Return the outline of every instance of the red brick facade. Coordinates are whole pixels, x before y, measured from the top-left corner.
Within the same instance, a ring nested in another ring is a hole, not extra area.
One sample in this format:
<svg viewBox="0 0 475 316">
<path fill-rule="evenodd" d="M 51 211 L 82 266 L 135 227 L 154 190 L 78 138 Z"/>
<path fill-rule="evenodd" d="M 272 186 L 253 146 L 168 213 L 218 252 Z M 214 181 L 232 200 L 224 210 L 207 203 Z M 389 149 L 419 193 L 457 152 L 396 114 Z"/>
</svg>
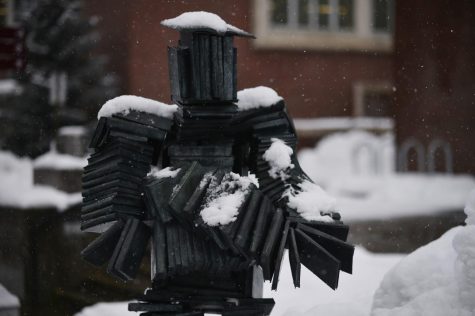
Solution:
<svg viewBox="0 0 475 316">
<path fill-rule="evenodd" d="M 354 85 L 359 82 L 376 83 L 384 82 L 396 86 L 395 101 L 389 112 L 396 120 L 397 141 L 399 145 L 411 137 L 418 139 L 426 148 L 432 139 L 442 139 L 451 145 L 454 158 L 454 172 L 475 172 L 475 8 L 474 2 L 467 0 L 456 1 L 442 0 L 423 2 L 404 0 L 397 0 L 394 49 L 387 52 L 338 50 L 258 48 L 249 39 L 236 39 L 235 43 L 238 49 L 238 89 L 260 85 L 270 86 L 285 98 L 292 116 L 298 118 L 309 118 L 331 116 L 355 116 Z M 251 32 L 255 31 L 253 20 L 253 0 L 228 1 L 212 0 L 177 1 L 153 0 L 111 0 L 97 1 L 87 0 L 91 12 L 103 17 L 103 48 L 112 55 L 112 64 L 123 79 L 124 92 L 170 102 L 166 45 L 175 45 L 178 36 L 176 32 L 160 26 L 160 21 L 166 18 L 174 17 L 186 11 L 204 10 L 216 13 L 229 23 Z"/>
<path fill-rule="evenodd" d="M 294 117 L 349 116 L 353 114 L 353 94 L 352 89 L 354 81 L 391 81 L 392 73 L 391 53 L 333 52 L 297 49 L 293 50 L 263 49 L 254 47 L 251 40 L 238 38 L 234 41 L 238 49 L 238 89 L 260 85 L 270 86 L 286 99 L 291 113 Z M 183 12 L 202 10 L 216 13 L 229 23 L 253 33 L 252 13 L 252 0 L 228 1 L 160 1 L 140 0 L 119 2 L 107 0 L 102 2 L 90 1 L 90 11 L 103 17 L 103 24 L 106 34 L 112 27 L 112 34 L 104 36 L 116 44 L 122 39 L 127 39 L 123 47 L 114 49 L 115 61 L 120 56 L 122 65 L 118 67 L 126 79 L 125 92 L 157 99 L 166 102 L 170 100 L 166 46 L 176 44 L 177 32 L 160 26 L 160 20 L 177 16 Z"/>
<path fill-rule="evenodd" d="M 397 18 L 395 44 L 395 70 L 396 100 L 394 104 L 398 144 L 413 136 L 427 148 L 430 142 L 438 138 L 451 144 L 454 160 L 454 171 L 475 173 L 475 2 L 467 0 L 455 1 L 444 0 L 434 1 L 419 1 L 399 0 L 396 11 Z"/>
</svg>

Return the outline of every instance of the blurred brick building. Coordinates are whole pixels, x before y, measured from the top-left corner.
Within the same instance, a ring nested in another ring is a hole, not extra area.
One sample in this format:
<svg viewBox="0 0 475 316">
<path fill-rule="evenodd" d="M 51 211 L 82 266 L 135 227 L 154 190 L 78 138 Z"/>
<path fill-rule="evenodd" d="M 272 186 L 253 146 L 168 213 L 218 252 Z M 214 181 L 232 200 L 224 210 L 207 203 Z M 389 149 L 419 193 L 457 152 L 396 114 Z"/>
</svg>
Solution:
<svg viewBox="0 0 475 316">
<path fill-rule="evenodd" d="M 396 29 L 394 43 L 394 81 L 397 89 L 393 106 L 395 116 L 398 142 L 403 146 L 408 140 L 418 147 L 426 149 L 426 154 L 429 158 L 426 168 L 440 170 L 444 167 L 445 159 L 453 159 L 453 171 L 475 173 L 475 1 L 465 0 L 455 1 L 445 0 L 423 1 L 397 0 L 396 9 Z M 450 151 L 453 157 L 443 157 L 445 151 Z M 431 161 L 430 156 L 434 156 L 435 161 Z"/>
<path fill-rule="evenodd" d="M 238 55 L 239 89 L 259 85 L 271 86 L 285 98 L 292 116 L 296 118 L 302 146 L 314 144 L 315 140 L 328 132 L 356 128 L 380 132 L 395 130 L 399 149 L 399 170 L 475 172 L 475 141 L 475 2 L 468 0 L 453 1 L 447 0 L 420 1 L 398 0 L 247 0 L 231 1 L 209 0 L 180 1 L 168 0 L 85 0 L 87 13 L 101 17 L 102 50 L 110 54 L 112 69 L 121 77 L 123 93 L 136 94 L 168 102 L 170 98 L 166 45 L 175 45 L 178 33 L 160 26 L 160 20 L 174 17 L 186 11 L 202 10 L 214 12 L 230 23 L 255 34 L 257 40 L 237 39 Z M 11 21 L 18 3 L 31 3 L 33 0 L 1 0 L 0 23 Z"/>
<path fill-rule="evenodd" d="M 236 44 L 239 50 L 239 89 L 259 85 L 271 86 L 284 97 L 293 116 L 302 119 L 297 126 L 303 139 L 301 145 L 310 145 L 325 131 L 342 130 L 356 126 L 377 132 L 395 129 L 399 153 L 399 170 L 475 172 L 475 2 L 468 0 L 453 1 L 447 0 L 422 1 L 396 0 L 312 0 L 160 1 L 141 0 L 121 2 L 108 0 L 99 2 L 91 0 L 91 11 L 104 17 L 105 40 L 110 41 L 104 48 L 114 50 L 118 70 L 124 74 L 126 91 L 165 101 L 169 100 L 168 74 L 165 44 L 173 46 L 177 38 L 176 32 L 160 27 L 161 19 L 173 17 L 185 11 L 204 10 L 216 13 L 231 24 L 254 33 L 257 40 L 237 39 Z M 381 117 L 394 119 L 394 126 L 391 120 L 380 120 L 347 122 L 335 120 L 320 122 L 311 119 L 323 117 Z M 409 163 L 406 167 L 400 162 L 407 159 Z"/>
<path fill-rule="evenodd" d="M 176 45 L 177 32 L 160 26 L 160 20 L 174 17 L 186 11 L 204 10 L 218 14 L 229 23 L 256 34 L 257 40 L 235 39 L 238 50 L 238 89 L 263 85 L 270 86 L 285 98 L 293 118 L 304 118 L 370 116 L 384 117 L 389 115 L 393 89 L 393 65 L 392 61 L 393 43 L 393 1 L 353 0 L 336 0 L 304 1 L 299 0 L 181 1 L 152 1 L 148 0 L 126 1 L 109 0 L 97 1 L 87 0 L 90 12 L 102 17 L 103 37 L 103 46 L 106 51 L 113 51 L 113 63 L 124 81 L 125 92 L 169 102 L 170 98 L 166 45 Z M 304 132 L 309 138 L 308 145 L 312 145 L 320 134 L 310 126 Z"/>
</svg>

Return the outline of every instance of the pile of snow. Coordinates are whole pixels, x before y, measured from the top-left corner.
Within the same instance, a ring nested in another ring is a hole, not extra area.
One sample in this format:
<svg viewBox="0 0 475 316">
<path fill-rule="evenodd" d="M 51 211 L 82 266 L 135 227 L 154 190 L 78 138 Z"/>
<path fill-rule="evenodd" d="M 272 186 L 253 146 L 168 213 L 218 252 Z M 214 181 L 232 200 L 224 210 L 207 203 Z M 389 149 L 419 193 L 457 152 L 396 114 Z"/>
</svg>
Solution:
<svg viewBox="0 0 475 316">
<path fill-rule="evenodd" d="M 0 80 L 0 94 L 4 95 L 7 94 L 19 94 L 22 92 L 22 88 L 18 83 L 16 80 L 12 79 L 2 79 L 4 80 Z"/>
<path fill-rule="evenodd" d="M 73 136 L 82 136 L 86 134 L 87 133 L 87 129 L 83 126 L 63 126 L 65 127 L 61 127 L 58 131 L 58 135 Z"/>
<path fill-rule="evenodd" d="M 0 285 L 0 311 L 14 308 L 18 308 L 20 305 L 19 299 L 8 291 L 1 283 Z"/>
<path fill-rule="evenodd" d="M 393 134 L 387 133 L 379 136 L 363 131 L 354 130 L 349 132 L 332 134 L 322 139 L 315 148 L 309 149 L 304 149 L 299 152 L 299 160 L 300 164 L 311 178 L 326 186 L 337 178 L 372 175 L 370 176 L 391 174 L 395 172 L 395 146 Z"/>
<path fill-rule="evenodd" d="M 264 297 L 273 297 L 276 303 L 271 316 L 313 316 L 317 315 L 334 316 L 367 316 L 370 312 L 373 295 L 385 273 L 397 263 L 404 256 L 389 254 L 373 254 L 358 246 L 355 250 L 354 271 L 353 275 L 344 273 L 340 276 L 339 287 L 337 291 L 332 290 L 311 272 L 302 265 L 301 279 L 302 283 L 300 288 L 294 288 L 287 254 L 284 255 L 279 281 L 278 291 L 272 291 L 270 282 L 266 282 L 264 286 Z M 122 303 L 101 303 L 84 309 L 74 316 L 101 316 L 105 315 L 124 316 L 132 316 L 138 314 L 127 311 L 127 302 Z"/>
<path fill-rule="evenodd" d="M 262 86 L 252 88 L 244 89 L 237 92 L 237 96 L 238 100 L 237 105 L 239 110 L 243 111 L 263 107 L 269 107 L 284 99 L 276 93 L 277 92 L 271 88 Z"/>
<path fill-rule="evenodd" d="M 59 154 L 54 147 L 48 152 L 40 156 L 34 160 L 33 165 L 36 168 L 43 168 L 59 170 L 82 170 L 87 164 L 87 157 L 80 158 L 75 156 L 64 154 Z"/>
<path fill-rule="evenodd" d="M 394 169 L 395 153 L 394 138 L 392 134 L 376 135 L 361 131 L 333 134 L 321 140 L 315 148 L 301 150 L 298 156 L 302 169 L 309 175 L 312 180 L 324 188 L 329 194 L 337 199 L 337 209 L 342 212 L 344 220 L 386 219 L 404 216 L 427 215 L 443 212 L 463 209 L 467 196 L 475 186 L 475 178 L 467 175 L 422 174 L 410 173 L 396 173 Z"/>
<path fill-rule="evenodd" d="M 112 99 L 106 102 L 98 112 L 98 120 L 102 117 L 109 117 L 115 114 L 119 114 L 120 113 L 125 115 L 133 110 L 141 112 L 144 112 L 167 118 L 172 118 L 177 109 L 177 105 L 170 105 L 162 103 L 158 101 L 137 96 L 129 95 L 124 95 Z"/>
<path fill-rule="evenodd" d="M 267 149 L 263 156 L 264 160 L 268 162 L 271 168 L 268 172 L 271 177 L 275 179 L 279 178 L 283 181 L 289 177 L 288 172 L 291 169 L 295 167 L 291 162 L 291 156 L 293 152 L 292 148 L 287 145 L 282 140 L 275 138 L 271 138 L 272 142 L 271 146 Z"/>
<path fill-rule="evenodd" d="M 355 247 L 353 274 L 341 273 L 338 288 L 335 292 L 325 284 L 306 268 L 302 266 L 301 277 L 302 283 L 300 288 L 294 288 L 287 253 L 284 258 L 279 281 L 278 291 L 271 291 L 270 284 L 266 282 L 264 290 L 264 297 L 273 297 L 276 303 L 272 315 L 277 316 L 313 316 L 317 315 L 336 316 L 367 316 L 370 312 L 374 293 L 378 287 L 386 272 L 401 260 L 404 256 L 393 254 L 373 254 L 360 247 Z"/>
<path fill-rule="evenodd" d="M 337 198 L 337 206 L 342 212 L 345 220 L 388 219 L 400 217 L 420 215 L 429 215 L 446 212 L 462 210 L 468 194 L 475 186 L 475 179 L 471 176 L 407 174 L 396 174 L 387 176 L 373 177 L 336 178 L 326 190 Z"/>
<path fill-rule="evenodd" d="M 83 308 L 79 313 L 75 314 L 75 316 L 103 316 L 107 315 L 116 316 L 137 316 L 137 312 L 128 312 L 128 306 L 129 302 L 114 302 L 112 303 L 100 303 L 87 307 Z"/>
<path fill-rule="evenodd" d="M 180 172 L 181 168 L 174 169 L 173 167 L 167 167 L 163 169 L 160 169 L 156 167 L 153 167 L 149 173 L 147 175 L 148 177 L 152 177 L 157 179 L 166 178 L 175 178 L 178 174 Z"/>
<path fill-rule="evenodd" d="M 186 12 L 174 18 L 164 20 L 160 23 L 164 26 L 174 29 L 178 30 L 195 29 L 209 29 L 214 31 L 219 34 L 223 34 L 229 32 L 239 35 L 250 36 L 250 34 L 236 27 L 226 23 L 222 18 L 217 15 L 213 13 L 202 11 L 195 11 L 193 12 Z"/>
<path fill-rule="evenodd" d="M 284 196 L 288 197 L 288 206 L 294 209 L 305 219 L 311 221 L 322 221 L 329 222 L 334 221 L 328 213 L 336 211 L 336 200 L 326 192 L 318 185 L 307 180 L 305 180 L 299 184 L 300 190 L 294 191 L 292 188 L 285 192 Z M 326 214 L 328 215 L 321 215 Z"/>
<path fill-rule="evenodd" d="M 210 226 L 226 225 L 235 221 L 238 214 L 239 207 L 241 206 L 250 190 L 252 185 L 258 186 L 255 177 L 240 176 L 240 175 L 230 172 L 225 175 L 221 182 L 218 182 L 217 179 L 213 178 L 208 189 L 206 199 L 204 202 L 204 207 L 200 213 L 204 222 Z"/>
<path fill-rule="evenodd" d="M 80 203 L 81 199 L 80 193 L 69 194 L 47 186 L 33 185 L 33 165 L 30 159 L 26 158 L 20 158 L 8 152 L 0 151 L 0 205 L 21 208 L 32 208 L 53 207 L 59 210 L 63 210 L 74 204 Z"/>
<path fill-rule="evenodd" d="M 415 251 L 403 260 L 386 275 L 375 295 L 372 314 L 374 316 L 424 315 L 439 316 L 452 315 L 456 316 L 475 315 L 475 216 L 475 189 L 471 194 L 465 210 L 468 216 L 467 221 L 467 226 L 454 228 L 446 233 L 439 239 Z"/>
</svg>

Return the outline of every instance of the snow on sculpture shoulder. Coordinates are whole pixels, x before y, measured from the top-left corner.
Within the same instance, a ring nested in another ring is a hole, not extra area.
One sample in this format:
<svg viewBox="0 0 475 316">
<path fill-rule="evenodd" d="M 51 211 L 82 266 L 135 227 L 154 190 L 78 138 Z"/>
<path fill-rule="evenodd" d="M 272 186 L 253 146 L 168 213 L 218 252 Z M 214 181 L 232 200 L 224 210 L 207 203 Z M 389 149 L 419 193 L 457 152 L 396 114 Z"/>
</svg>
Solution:
<svg viewBox="0 0 475 316">
<path fill-rule="evenodd" d="M 243 111 L 263 107 L 269 107 L 284 99 L 276 93 L 277 92 L 271 88 L 263 86 L 259 86 L 252 88 L 244 89 L 237 92 L 238 101 L 236 104 L 239 110 Z"/>
<path fill-rule="evenodd" d="M 184 30 L 191 29 L 195 30 L 202 29 L 215 32 L 220 35 L 225 34 L 230 34 L 234 35 L 250 37 L 254 37 L 253 35 L 242 30 L 232 25 L 228 24 L 219 16 L 213 13 L 208 12 L 204 11 L 194 11 L 192 12 L 186 12 L 174 18 L 163 20 L 161 23 L 162 25 L 173 29 L 180 30 Z"/>
<path fill-rule="evenodd" d="M 112 99 L 106 102 L 98 112 L 98 120 L 102 117 L 109 117 L 113 115 L 118 113 L 127 114 L 133 110 L 148 113 L 167 118 L 172 118 L 177 109 L 177 105 L 171 105 L 167 104 L 154 100 L 137 96 L 129 95 L 124 95 Z"/>
</svg>

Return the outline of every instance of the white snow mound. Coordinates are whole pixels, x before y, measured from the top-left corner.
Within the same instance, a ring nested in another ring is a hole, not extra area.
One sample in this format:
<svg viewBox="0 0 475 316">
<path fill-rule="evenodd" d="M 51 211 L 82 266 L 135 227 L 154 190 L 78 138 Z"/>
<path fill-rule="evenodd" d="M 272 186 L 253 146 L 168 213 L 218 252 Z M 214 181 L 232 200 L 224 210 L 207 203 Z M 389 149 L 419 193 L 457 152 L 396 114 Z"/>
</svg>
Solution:
<svg viewBox="0 0 475 316">
<path fill-rule="evenodd" d="M 372 313 L 373 316 L 413 316 L 420 315 L 443 316 L 447 315 L 460 316 L 475 315 L 475 249 L 475 225 L 471 224 L 474 220 L 474 198 L 475 192 L 473 190 L 466 206 L 467 218 L 467 226 L 453 228 L 437 240 L 415 251 L 393 268 L 386 276 L 375 294 Z"/>
<path fill-rule="evenodd" d="M 125 115 L 133 110 L 148 113 L 167 118 L 172 118 L 177 109 L 177 105 L 170 105 L 154 100 L 138 96 L 128 95 L 123 95 L 112 99 L 106 102 L 98 112 L 98 120 L 102 117 L 109 117 L 115 114 L 119 114 L 120 113 Z"/>
<path fill-rule="evenodd" d="M 53 147 L 53 149 L 35 159 L 33 163 L 34 167 L 39 168 L 46 168 L 58 170 L 79 170 L 84 168 L 87 164 L 87 160 L 84 156 L 82 158 L 66 154 L 59 154 Z"/>
<path fill-rule="evenodd" d="M 243 111 L 261 107 L 269 107 L 284 99 L 276 93 L 277 92 L 271 88 L 263 86 L 259 86 L 252 88 L 244 89 L 237 92 L 237 96 L 238 100 L 237 105 L 239 110 Z"/>
<path fill-rule="evenodd" d="M 81 199 L 81 193 L 75 193 L 69 194 L 47 186 L 33 184 L 33 166 L 32 161 L 28 158 L 20 158 L 9 152 L 0 151 L 0 205 L 24 209 L 54 207 L 59 211 L 63 211 L 72 205 L 80 203 Z"/>
<path fill-rule="evenodd" d="M 75 314 L 75 316 L 97 316 L 103 315 L 126 316 L 131 316 L 138 315 L 134 312 L 128 311 L 128 304 L 131 302 L 111 302 L 107 303 L 98 303 L 94 305 L 83 308 L 79 313 Z"/>
<path fill-rule="evenodd" d="M 206 28 L 211 29 L 215 31 L 219 34 L 223 34 L 229 31 L 236 33 L 246 33 L 246 32 L 236 27 L 226 23 L 221 17 L 213 13 L 202 11 L 195 11 L 193 12 L 186 12 L 174 18 L 164 20 L 160 23 L 164 26 L 179 30 L 185 29 L 200 28 Z"/>
<path fill-rule="evenodd" d="M 8 291 L 1 283 L 0 285 L 0 310 L 5 309 L 19 307 L 20 305 L 19 299 Z"/>
</svg>

